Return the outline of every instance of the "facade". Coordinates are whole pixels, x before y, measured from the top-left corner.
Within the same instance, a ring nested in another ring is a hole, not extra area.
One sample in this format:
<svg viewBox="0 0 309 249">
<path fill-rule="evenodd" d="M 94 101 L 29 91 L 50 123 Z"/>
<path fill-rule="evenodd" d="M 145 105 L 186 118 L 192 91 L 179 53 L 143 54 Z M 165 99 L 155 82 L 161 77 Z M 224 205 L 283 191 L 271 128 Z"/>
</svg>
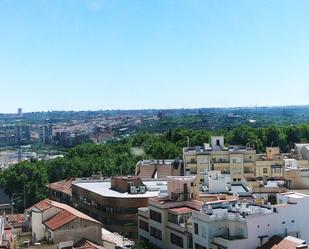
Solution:
<svg viewBox="0 0 309 249">
<path fill-rule="evenodd" d="M 140 239 L 148 242 L 158 248 L 167 249 L 171 248 L 208 249 L 232 249 L 281 248 L 277 246 L 271 247 L 270 244 L 275 245 L 282 241 L 282 244 L 287 244 L 286 239 L 292 240 L 301 247 L 296 248 L 307 248 L 305 242 L 309 241 L 309 224 L 306 217 L 306 210 L 309 205 L 309 195 L 302 194 L 291 192 L 276 195 L 278 204 L 273 206 L 269 204 L 263 205 L 251 204 L 246 202 L 230 201 L 212 202 L 202 205 L 195 201 L 179 202 L 172 201 L 167 199 L 153 198 L 149 200 L 149 208 L 139 208 L 139 233 Z M 273 238 L 280 238 L 277 243 L 273 243 Z"/>
<path fill-rule="evenodd" d="M 40 138 L 40 142 L 43 144 L 50 144 L 52 143 L 53 135 L 53 128 L 50 126 L 44 126 L 40 127 L 40 135 L 39 133 Z"/>
<path fill-rule="evenodd" d="M 73 206 L 81 211 L 102 222 L 104 227 L 105 228 L 113 232 L 117 232 L 130 238 L 137 238 L 137 216 L 138 208 L 147 206 L 148 202 L 148 198 L 155 197 L 162 193 L 166 192 L 167 187 L 166 180 L 155 180 L 157 179 L 143 181 L 137 176 L 129 176 L 127 177 L 121 176 L 106 180 L 98 179 L 79 179 L 72 182 L 72 194 Z"/>
<path fill-rule="evenodd" d="M 243 147 L 235 146 L 225 147 L 224 142 L 224 136 L 219 136 L 217 137 L 211 137 L 211 144 L 206 144 L 202 147 L 187 147 L 183 149 L 183 159 L 185 167 L 186 175 L 195 175 L 198 182 L 203 180 L 202 178 L 205 171 L 217 170 L 230 175 L 233 181 L 241 181 L 245 177 L 254 177 L 256 156 L 256 151 L 248 147 Z"/>
<path fill-rule="evenodd" d="M 191 232 L 192 228 L 190 222 L 193 210 L 200 210 L 202 206 L 203 202 L 195 200 L 196 196 L 196 188 L 195 177 L 185 176 L 181 177 L 168 177 L 168 195 L 149 199 L 148 203 L 148 207 L 139 209 L 138 215 L 139 225 L 139 239 L 149 243 L 158 248 L 169 248 L 173 249 L 186 248 L 192 248 L 192 239 Z"/>
<path fill-rule="evenodd" d="M 30 126 L 24 125 L 19 125 L 17 126 L 16 127 L 16 139 L 17 144 L 22 144 L 29 143 L 30 141 Z"/>
<path fill-rule="evenodd" d="M 279 147 L 267 147 L 265 154 L 256 154 L 255 150 L 247 147 L 232 146 L 226 147 L 224 145 L 224 138 L 220 136 L 211 138 L 211 144 L 206 144 L 202 147 L 187 147 L 183 149 L 183 158 L 185 170 L 185 175 L 193 175 L 197 176 L 197 180 L 202 185 L 204 175 L 209 171 L 221 171 L 221 173 L 229 175 L 232 181 L 240 181 L 244 179 L 252 181 L 265 179 L 282 180 L 290 174 L 285 170 L 290 168 L 289 164 L 292 162 L 296 165 L 300 176 L 306 175 L 303 172 L 309 171 L 309 144 L 295 144 L 295 150 L 293 150 L 288 154 L 281 154 Z M 298 188 L 302 186 L 307 186 L 307 183 L 298 183 L 294 185 Z M 302 182 L 307 180 L 301 178 L 296 181 Z M 294 171 L 294 179 L 296 173 Z M 289 186 L 293 187 L 293 183 Z"/>
<path fill-rule="evenodd" d="M 70 205 L 72 205 L 72 181 L 76 180 L 74 179 L 65 179 L 67 180 L 57 181 L 59 182 L 50 183 L 48 187 L 49 195 L 49 199 L 55 201 L 56 201 Z"/>
<path fill-rule="evenodd" d="M 225 208 L 223 206 L 219 208 L 209 208 L 205 211 L 193 212 L 192 221 L 195 227 L 197 228 L 193 235 L 193 242 L 197 244 L 196 248 L 211 248 L 215 249 L 224 248 L 228 249 L 236 248 L 251 249 L 260 247 L 268 242 L 270 238 L 274 236 L 285 237 L 289 235 L 308 241 L 309 237 L 309 225 L 304 217 L 306 208 L 309 204 L 309 196 L 291 192 L 277 195 L 279 205 L 274 206 L 266 205 L 251 205 L 244 203 L 240 204 L 230 205 Z"/>
<path fill-rule="evenodd" d="M 68 241 L 73 241 L 74 244 L 78 242 L 82 238 L 84 238 L 100 245 L 102 244 L 102 236 L 101 223 L 86 215 L 67 205 L 46 199 L 34 205 L 31 209 L 31 216 L 32 238 L 33 242 L 44 240 L 59 244 L 57 243 Z"/>
</svg>

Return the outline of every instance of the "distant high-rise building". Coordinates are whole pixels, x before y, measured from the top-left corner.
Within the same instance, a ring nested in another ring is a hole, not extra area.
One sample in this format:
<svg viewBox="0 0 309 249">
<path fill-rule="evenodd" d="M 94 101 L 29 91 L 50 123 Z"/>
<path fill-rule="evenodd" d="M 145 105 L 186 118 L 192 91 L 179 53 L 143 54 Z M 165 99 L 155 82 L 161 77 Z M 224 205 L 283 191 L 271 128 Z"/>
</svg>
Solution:
<svg viewBox="0 0 309 249">
<path fill-rule="evenodd" d="M 22 117 L 23 113 L 23 112 L 22 108 L 18 108 L 18 116 L 21 117 Z"/>
<path fill-rule="evenodd" d="M 18 144 L 24 144 L 30 142 L 30 126 L 23 125 L 20 125 L 16 126 L 16 139 Z"/>
<path fill-rule="evenodd" d="M 44 144 L 51 144 L 52 142 L 53 130 L 51 126 L 42 126 L 40 129 L 40 142 Z"/>
</svg>

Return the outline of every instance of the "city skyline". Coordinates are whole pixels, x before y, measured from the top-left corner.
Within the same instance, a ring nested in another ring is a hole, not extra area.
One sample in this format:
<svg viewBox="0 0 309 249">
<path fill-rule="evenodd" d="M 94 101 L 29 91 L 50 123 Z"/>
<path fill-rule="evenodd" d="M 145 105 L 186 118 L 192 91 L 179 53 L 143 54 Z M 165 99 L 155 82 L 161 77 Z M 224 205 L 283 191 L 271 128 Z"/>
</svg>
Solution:
<svg viewBox="0 0 309 249">
<path fill-rule="evenodd" d="M 21 106 L 25 112 L 56 110 L 154 109 L 224 107 L 307 105 L 309 96 L 308 71 L 309 66 L 308 55 L 309 35 L 306 28 L 309 23 L 309 1 L 233 1 L 229 2 L 209 1 L 108 1 L 95 0 L 38 1 L 31 0 L 18 2 L 0 1 L 0 35 L 5 38 L 0 40 L 0 84 L 1 90 L 0 113 L 16 113 Z"/>
</svg>

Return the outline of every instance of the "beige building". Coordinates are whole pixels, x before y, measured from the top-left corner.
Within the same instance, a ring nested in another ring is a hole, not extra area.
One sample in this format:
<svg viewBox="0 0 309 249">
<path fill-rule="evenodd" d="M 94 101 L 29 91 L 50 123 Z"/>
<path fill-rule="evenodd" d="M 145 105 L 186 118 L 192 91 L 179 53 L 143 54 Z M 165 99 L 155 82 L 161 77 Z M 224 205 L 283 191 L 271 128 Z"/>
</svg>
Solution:
<svg viewBox="0 0 309 249">
<path fill-rule="evenodd" d="M 294 158 L 297 163 L 297 167 L 302 171 L 305 171 L 305 168 L 309 168 L 309 144 L 295 144 L 295 150 L 288 154 L 281 154 L 279 147 L 267 147 L 265 154 L 256 154 L 256 151 L 248 147 L 231 146 L 227 147 L 224 144 L 224 138 L 221 136 L 211 138 L 211 144 L 206 144 L 202 147 L 198 146 L 194 147 L 187 147 L 183 149 L 183 158 L 185 171 L 185 175 L 193 175 L 197 177 L 197 181 L 201 183 L 206 172 L 214 170 L 221 171 L 222 174 L 229 174 L 231 178 L 231 181 L 239 181 L 243 179 L 251 180 L 267 178 L 283 180 L 285 176 L 285 167 L 288 167 L 285 160 Z"/>
<path fill-rule="evenodd" d="M 203 202 L 194 200 L 196 191 L 195 177 L 188 177 L 168 177 L 168 194 L 164 196 L 161 196 L 149 199 L 147 208 L 140 208 L 138 213 L 139 231 L 139 239 L 154 245 L 159 248 L 168 248 L 172 249 L 187 248 L 192 248 L 192 235 L 191 231 L 192 229 L 190 220 L 192 215 L 192 211 L 201 209 Z"/>
<path fill-rule="evenodd" d="M 222 136 L 211 137 L 211 144 L 205 143 L 203 147 L 195 146 L 197 147 L 187 147 L 183 149 L 183 158 L 186 174 L 187 175 L 194 175 L 197 177 L 197 181 L 202 181 L 205 171 L 217 170 L 230 175 L 233 181 L 239 181 L 245 177 L 254 177 L 255 173 L 256 151 L 248 147 L 231 146 L 227 147 L 224 144 L 224 137 Z"/>
<path fill-rule="evenodd" d="M 74 244 L 84 238 L 97 244 L 102 245 L 102 236 L 101 223 L 67 205 L 46 199 L 34 205 L 31 209 L 32 240 L 35 242 L 45 240 L 58 244 L 58 243 L 68 241 L 73 241 Z"/>
</svg>

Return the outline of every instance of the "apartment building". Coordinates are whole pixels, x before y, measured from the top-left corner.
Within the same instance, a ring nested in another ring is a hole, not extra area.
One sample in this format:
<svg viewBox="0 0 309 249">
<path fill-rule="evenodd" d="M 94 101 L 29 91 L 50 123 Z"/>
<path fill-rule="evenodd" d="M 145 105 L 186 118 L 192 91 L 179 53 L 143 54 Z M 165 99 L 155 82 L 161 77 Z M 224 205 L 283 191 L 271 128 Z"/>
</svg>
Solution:
<svg viewBox="0 0 309 249">
<path fill-rule="evenodd" d="M 154 198 L 150 198 L 148 201 L 148 207 L 143 208 L 139 208 L 138 216 L 139 228 L 139 239 L 149 243 L 158 248 L 169 248 L 173 249 L 186 248 L 192 248 L 191 221 L 192 211 L 201 209 L 203 202 L 195 200 L 196 194 L 196 188 L 195 177 L 187 176 L 183 176 L 181 177 L 168 177 L 168 192 L 165 196 L 161 196 Z"/>
<path fill-rule="evenodd" d="M 230 249 L 236 248 L 243 249 L 252 249 L 260 247 L 267 243 L 274 235 L 283 238 L 287 236 L 292 236 L 309 242 L 309 225 L 306 219 L 306 209 L 309 205 L 309 196 L 291 192 L 282 194 L 278 194 L 277 199 L 278 205 L 261 205 L 242 203 L 237 203 L 234 205 L 222 206 L 219 208 L 214 208 L 209 205 L 204 210 L 198 211 L 193 211 L 192 218 L 193 228 L 194 226 L 193 240 L 196 249 L 205 248 L 219 249 L 223 248 Z"/>
<path fill-rule="evenodd" d="M 212 202 L 204 204 L 198 201 L 190 200 L 183 202 L 176 202 L 171 199 L 171 192 L 168 199 L 156 198 L 150 199 L 148 208 L 140 208 L 138 213 L 139 221 L 139 233 L 140 239 L 148 242 L 158 248 L 171 249 L 187 248 L 192 249 L 234 249 L 281 248 L 277 245 L 274 247 L 266 247 L 266 245 L 287 243 L 286 240 L 292 240 L 302 248 L 307 248 L 305 242 L 309 242 L 309 224 L 307 220 L 306 210 L 309 206 L 309 196 L 293 192 L 282 193 L 277 195 L 277 205 L 261 205 L 233 200 L 229 201 Z M 273 242 L 274 238 L 279 238 L 276 243 Z"/>
<path fill-rule="evenodd" d="M 183 158 L 186 174 L 187 175 L 195 175 L 198 182 L 203 181 L 203 176 L 206 171 L 218 170 L 223 173 L 230 174 L 233 181 L 241 181 L 242 178 L 247 177 L 254 177 L 255 173 L 256 151 L 250 147 L 246 147 L 232 146 L 226 147 L 224 143 L 224 136 L 216 136 L 211 138 L 211 144 L 205 143 L 203 147 L 198 146 L 194 147 L 187 147 L 183 149 Z"/>
<path fill-rule="evenodd" d="M 211 137 L 211 143 L 203 146 L 187 147 L 183 148 L 183 158 L 185 171 L 185 175 L 196 175 L 198 180 L 201 184 L 206 171 L 217 170 L 222 172 L 222 174 L 229 174 L 232 181 L 239 181 L 243 179 L 251 180 L 267 178 L 282 180 L 284 179 L 284 173 L 286 164 L 285 159 L 295 159 L 299 169 L 309 168 L 309 144 L 295 144 L 295 150 L 285 154 L 281 153 L 279 147 L 267 147 L 265 154 L 256 154 L 256 151 L 249 147 L 244 147 L 234 146 L 224 147 L 224 136 L 218 136 L 216 137 Z"/>
<path fill-rule="evenodd" d="M 130 238 L 137 238 L 138 229 L 137 220 L 137 216 L 138 208 L 148 206 L 148 198 L 156 197 L 161 193 L 167 192 L 167 187 L 166 180 L 151 179 L 142 181 L 138 176 L 118 176 L 111 179 L 78 179 L 72 182 L 72 196 L 73 206 L 83 212 L 97 220 L 102 221 L 103 227 L 113 232 L 117 232 Z"/>
</svg>

